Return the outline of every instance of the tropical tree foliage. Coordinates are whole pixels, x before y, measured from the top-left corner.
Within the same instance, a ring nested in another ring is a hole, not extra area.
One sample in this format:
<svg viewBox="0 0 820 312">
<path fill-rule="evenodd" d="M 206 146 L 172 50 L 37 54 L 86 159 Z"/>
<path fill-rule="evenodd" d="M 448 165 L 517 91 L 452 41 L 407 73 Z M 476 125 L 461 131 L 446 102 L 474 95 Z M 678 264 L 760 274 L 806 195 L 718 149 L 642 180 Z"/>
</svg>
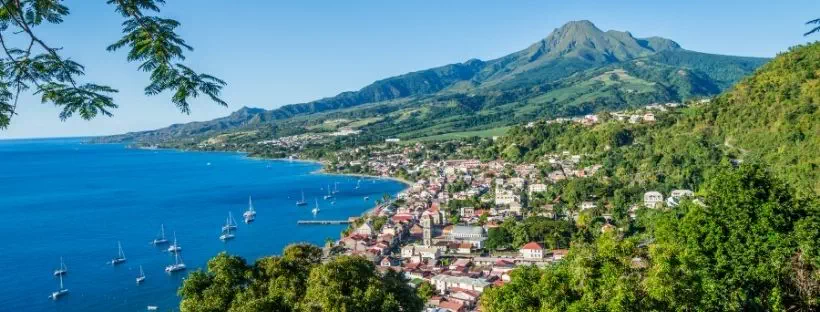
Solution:
<svg viewBox="0 0 820 312">
<path fill-rule="evenodd" d="M 745 165 L 738 168 L 723 168 L 707 181 L 699 192 L 704 198 L 703 203 L 688 201 L 676 208 L 651 216 L 650 230 L 625 237 L 614 232 L 607 232 L 591 243 L 580 242 L 573 245 L 566 259 L 558 264 L 541 269 L 530 267 L 515 270 L 509 284 L 486 291 L 482 299 L 486 311 L 767 311 L 814 311 L 820 307 L 820 260 L 817 253 L 817 242 L 820 237 L 820 204 L 817 198 L 796 198 L 793 190 L 759 166 Z"/>
<path fill-rule="evenodd" d="M 91 119 L 100 115 L 110 116 L 117 105 L 111 95 L 118 91 L 112 87 L 84 80 L 85 69 L 83 65 L 67 56 L 60 48 L 40 38 L 37 31 L 43 26 L 61 24 L 71 11 L 61 0 L 0 0 L 0 46 L 2 50 L 0 60 L 0 129 L 7 128 L 15 114 L 21 93 L 28 92 L 40 96 L 42 103 L 51 103 L 61 108 L 60 119 L 64 120 L 78 114 L 82 119 Z M 156 16 L 165 0 L 107 0 L 108 4 L 125 19 L 122 25 L 123 37 L 109 46 L 107 51 L 116 51 L 124 48 L 128 49 L 127 60 L 140 63 L 137 69 L 150 73 L 150 81 L 144 91 L 148 95 L 155 95 L 166 91 L 172 94 L 171 101 L 183 112 L 188 113 L 190 109 L 189 100 L 202 95 L 221 105 L 228 105 L 219 96 L 225 82 L 211 75 L 196 72 L 182 63 L 185 59 L 185 52 L 194 50 L 175 31 L 181 24 L 174 20 Z"/>
<path fill-rule="evenodd" d="M 243 258 L 222 253 L 210 260 L 205 271 L 192 272 L 178 291 L 182 300 L 180 306 L 181 311 L 373 311 L 419 311 L 422 307 L 422 301 L 400 273 L 389 271 L 383 274 L 377 272 L 372 262 L 360 257 L 342 256 L 322 263 L 322 250 L 312 245 L 299 244 L 286 247 L 282 255 L 262 258 L 252 265 L 248 265 Z"/>
</svg>

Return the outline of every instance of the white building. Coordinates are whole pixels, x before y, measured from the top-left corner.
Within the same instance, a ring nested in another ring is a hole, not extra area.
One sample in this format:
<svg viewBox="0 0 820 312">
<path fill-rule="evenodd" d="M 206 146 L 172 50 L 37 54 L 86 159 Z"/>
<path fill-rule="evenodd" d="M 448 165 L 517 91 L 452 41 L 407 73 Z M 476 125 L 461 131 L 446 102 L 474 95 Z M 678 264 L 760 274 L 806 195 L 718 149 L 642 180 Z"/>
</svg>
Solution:
<svg viewBox="0 0 820 312">
<path fill-rule="evenodd" d="M 479 226 L 473 226 L 455 225 L 450 232 L 449 237 L 450 240 L 458 241 L 463 242 L 468 242 L 476 248 L 483 248 L 484 241 L 487 239 L 487 235 L 483 228 Z"/>
<path fill-rule="evenodd" d="M 654 191 L 649 191 L 651 192 L 646 192 L 644 195 L 644 206 L 648 208 L 658 208 L 661 203 L 663 203 L 664 198 L 662 194 L 660 192 Z"/>
<path fill-rule="evenodd" d="M 694 192 L 690 190 L 684 189 L 680 189 L 678 190 L 673 190 L 670 194 L 671 197 L 679 198 L 686 197 L 692 197 L 694 196 Z"/>
<path fill-rule="evenodd" d="M 544 259 L 544 248 L 541 244 L 534 242 L 530 242 L 521 247 L 520 252 L 522 258 L 529 259 Z"/>
<path fill-rule="evenodd" d="M 355 230 L 355 234 L 363 235 L 368 237 L 373 235 L 374 231 L 369 221 L 367 222 L 366 222 L 360 226 Z"/>
<path fill-rule="evenodd" d="M 446 293 L 451 288 L 457 288 L 481 292 L 488 286 L 492 284 L 483 279 L 476 279 L 464 276 L 454 276 L 442 274 L 432 276 L 431 281 L 439 292 L 442 294 Z"/>
<path fill-rule="evenodd" d="M 545 184 L 531 184 L 530 186 L 529 184 L 528 190 L 529 194 L 536 193 L 545 192 L 547 188 L 547 185 Z"/>
<path fill-rule="evenodd" d="M 518 197 L 514 192 L 506 190 L 497 190 L 495 196 L 495 204 L 498 205 L 509 205 L 515 202 L 516 202 L 520 201 Z"/>
</svg>

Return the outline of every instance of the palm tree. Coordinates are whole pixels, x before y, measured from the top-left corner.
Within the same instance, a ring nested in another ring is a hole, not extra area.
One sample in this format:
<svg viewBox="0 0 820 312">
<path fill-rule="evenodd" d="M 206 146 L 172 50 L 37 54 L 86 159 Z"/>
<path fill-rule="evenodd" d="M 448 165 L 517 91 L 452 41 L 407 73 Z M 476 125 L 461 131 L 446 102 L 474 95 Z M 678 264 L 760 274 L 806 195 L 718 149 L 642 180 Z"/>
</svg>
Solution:
<svg viewBox="0 0 820 312">
<path fill-rule="evenodd" d="M 819 18 L 807 22 L 806 25 L 816 24 L 819 25 L 812 28 L 812 29 L 804 34 L 804 36 L 807 36 L 816 32 L 820 32 L 820 18 Z"/>
</svg>

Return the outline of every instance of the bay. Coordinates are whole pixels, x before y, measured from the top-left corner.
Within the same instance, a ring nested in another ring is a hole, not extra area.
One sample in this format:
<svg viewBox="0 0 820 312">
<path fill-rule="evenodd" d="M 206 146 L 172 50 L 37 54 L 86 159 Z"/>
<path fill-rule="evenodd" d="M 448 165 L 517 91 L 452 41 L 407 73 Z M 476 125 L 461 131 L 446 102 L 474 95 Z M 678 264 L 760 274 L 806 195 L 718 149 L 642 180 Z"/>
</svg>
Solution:
<svg viewBox="0 0 820 312">
<path fill-rule="evenodd" d="M 359 177 L 319 174 L 320 164 L 308 162 L 252 159 L 238 153 L 212 153 L 130 149 L 118 144 L 95 145 L 82 143 L 82 139 L 40 139 L 36 140 L 0 140 L 0 254 L 0 311 L 144 311 L 148 305 L 158 306 L 161 311 L 176 310 L 179 300 L 175 293 L 186 273 L 167 275 L 162 269 L 174 261 L 172 254 L 149 244 L 164 224 L 168 239 L 176 232 L 183 250 L 181 254 L 189 272 L 205 266 L 208 259 L 223 251 L 244 257 L 251 263 L 261 257 L 280 253 L 283 247 L 294 242 L 323 243 L 326 238 L 337 239 L 344 225 L 298 226 L 296 220 L 327 219 L 346 219 L 360 214 L 374 206 L 374 200 L 386 193 L 394 195 L 406 186 L 393 180 L 367 178 L 355 189 Z M 60 257 L 64 258 L 69 271 L 63 279 L 69 294 L 55 302 L 47 296 L 59 287 L 59 282 L 51 273 L 59 265 Z M 229 211 L 240 221 L 235 240 L 224 243 L 217 238 Z M 256 222 L 249 224 L 240 223 L 242 212 L 248 207 L 248 196 L 252 196 L 257 215 Z M 123 265 L 113 266 L 106 262 L 117 254 L 117 241 L 122 244 L 127 260 Z M 339 191 L 334 204 L 321 198 L 337 182 Z M 148 279 L 139 286 L 134 282 L 141 264 Z M 299 207 L 294 204 L 303 190 L 309 205 Z M 317 198 L 322 211 L 315 217 L 309 212 Z"/>
</svg>

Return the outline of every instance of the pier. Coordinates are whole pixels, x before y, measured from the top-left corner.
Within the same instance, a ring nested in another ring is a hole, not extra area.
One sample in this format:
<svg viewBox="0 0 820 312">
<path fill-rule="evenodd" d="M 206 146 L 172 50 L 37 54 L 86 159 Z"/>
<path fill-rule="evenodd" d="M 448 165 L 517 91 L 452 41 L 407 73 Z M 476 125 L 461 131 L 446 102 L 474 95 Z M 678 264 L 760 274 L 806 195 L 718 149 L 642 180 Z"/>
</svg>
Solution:
<svg viewBox="0 0 820 312">
<path fill-rule="evenodd" d="M 296 222 L 299 225 L 333 225 L 348 224 L 351 222 L 347 220 L 300 220 Z"/>
</svg>

